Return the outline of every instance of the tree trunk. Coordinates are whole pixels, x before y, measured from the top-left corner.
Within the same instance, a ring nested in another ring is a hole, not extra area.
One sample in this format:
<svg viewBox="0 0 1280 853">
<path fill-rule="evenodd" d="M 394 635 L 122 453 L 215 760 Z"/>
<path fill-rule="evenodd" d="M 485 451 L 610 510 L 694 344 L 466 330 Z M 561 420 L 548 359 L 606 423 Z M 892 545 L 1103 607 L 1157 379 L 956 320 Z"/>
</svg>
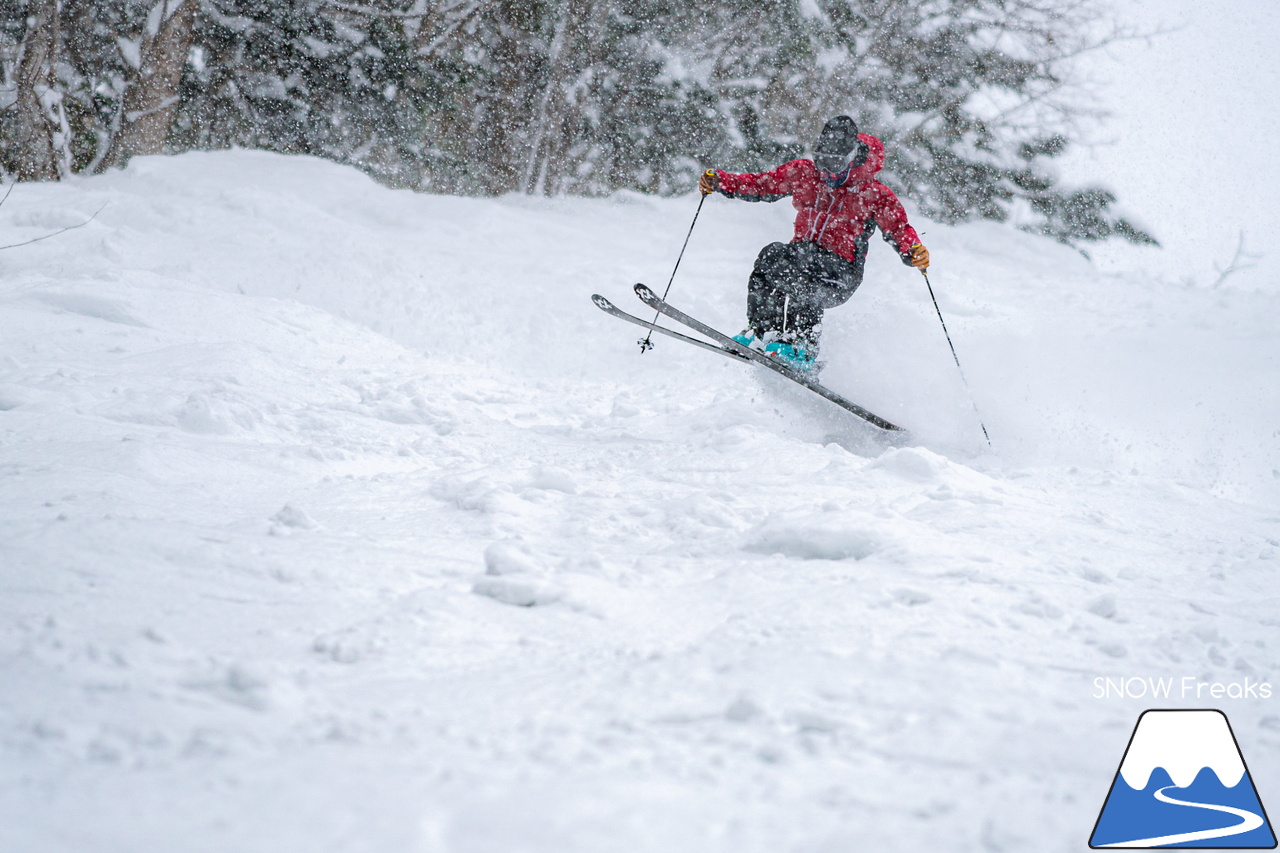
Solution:
<svg viewBox="0 0 1280 853">
<path fill-rule="evenodd" d="M 476 103 L 471 119 L 469 160 L 473 168 L 472 179 L 479 190 L 487 194 L 499 194 L 521 189 L 531 120 L 535 107 L 532 96 L 532 79 L 537 72 L 539 44 L 537 38 L 539 22 L 535 7 L 524 0 L 499 0 L 488 5 L 484 22 L 491 34 L 490 64 L 476 93 Z"/>
<path fill-rule="evenodd" d="M 60 109 L 53 86 L 53 68 L 57 57 L 60 16 L 60 0 L 34 0 L 23 39 L 16 83 L 17 94 L 11 128 L 11 149 L 8 158 L 18 180 L 56 180 L 61 176 L 55 134 L 61 129 Z"/>
<path fill-rule="evenodd" d="M 131 156 L 162 153 L 166 144 L 178 95 L 178 88 L 192 39 L 193 22 L 198 0 L 159 0 L 149 15 L 141 49 L 140 67 L 125 93 L 120 127 L 103 162 L 108 166 L 122 166 Z"/>
<path fill-rule="evenodd" d="M 549 49 L 547 77 L 534 117 L 533 136 L 529 146 L 522 190 L 527 194 L 555 195 L 563 186 L 566 175 L 572 172 L 574 164 L 568 160 L 568 151 L 577 140 L 573 136 L 572 126 L 578 110 L 572 89 L 575 79 L 594 64 L 593 33 L 599 24 L 597 17 L 599 4 L 593 0 L 566 0 Z"/>
</svg>

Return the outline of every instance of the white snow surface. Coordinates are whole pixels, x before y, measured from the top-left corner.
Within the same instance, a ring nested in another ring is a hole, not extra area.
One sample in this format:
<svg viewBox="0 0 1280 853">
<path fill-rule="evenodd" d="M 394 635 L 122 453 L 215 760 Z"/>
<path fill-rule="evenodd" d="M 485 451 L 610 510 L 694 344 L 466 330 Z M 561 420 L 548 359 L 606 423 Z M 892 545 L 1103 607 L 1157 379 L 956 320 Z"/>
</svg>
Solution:
<svg viewBox="0 0 1280 853">
<path fill-rule="evenodd" d="M 19 186 L 0 210 L 0 245 L 31 239 L 102 212 L 87 226 L 0 255 L 0 850 L 24 851 L 967 851 L 1082 850 L 1144 700 L 1094 699 L 1097 676 L 1275 681 L 1280 667 L 1280 363 L 1280 288 L 1177 287 L 1135 271 L 1101 273 L 1071 249 L 991 223 L 949 227 L 917 220 L 933 256 L 932 280 L 993 446 L 987 448 L 921 278 L 875 240 L 863 289 L 828 317 L 825 382 L 913 432 L 902 444 L 767 373 L 667 339 L 640 356 L 637 332 L 591 305 L 594 291 L 639 314 L 633 282 L 664 287 L 697 199 L 463 199 L 390 191 L 352 170 L 311 159 L 235 151 L 137 159 L 125 170 L 59 184 Z M 731 332 L 741 327 L 746 275 L 760 246 L 789 235 L 790 207 L 707 200 L 671 293 L 673 303 Z M 1280 788 L 1280 717 L 1274 698 L 1226 706 L 1263 798 Z"/>
<path fill-rule="evenodd" d="M 1173 785 L 1182 788 L 1190 786 L 1203 768 L 1210 768 L 1225 787 L 1235 787 L 1245 775 L 1246 769 L 1224 713 L 1214 710 L 1153 710 L 1145 713 L 1139 721 L 1120 768 L 1124 781 L 1134 790 L 1145 790 L 1152 771 L 1161 766 L 1169 773 Z"/>
</svg>

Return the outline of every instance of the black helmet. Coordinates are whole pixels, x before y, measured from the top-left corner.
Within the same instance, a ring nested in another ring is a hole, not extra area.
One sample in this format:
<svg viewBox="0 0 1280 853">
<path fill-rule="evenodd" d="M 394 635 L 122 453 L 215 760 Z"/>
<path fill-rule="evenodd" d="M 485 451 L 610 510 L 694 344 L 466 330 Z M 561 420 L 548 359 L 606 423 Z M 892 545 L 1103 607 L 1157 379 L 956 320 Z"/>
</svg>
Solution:
<svg viewBox="0 0 1280 853">
<path fill-rule="evenodd" d="M 830 173 L 840 173 L 849 168 L 856 168 L 864 163 L 868 153 L 868 146 L 858 139 L 858 128 L 854 119 L 847 115 L 839 115 L 827 121 L 814 147 L 814 162 L 819 171 Z"/>
</svg>

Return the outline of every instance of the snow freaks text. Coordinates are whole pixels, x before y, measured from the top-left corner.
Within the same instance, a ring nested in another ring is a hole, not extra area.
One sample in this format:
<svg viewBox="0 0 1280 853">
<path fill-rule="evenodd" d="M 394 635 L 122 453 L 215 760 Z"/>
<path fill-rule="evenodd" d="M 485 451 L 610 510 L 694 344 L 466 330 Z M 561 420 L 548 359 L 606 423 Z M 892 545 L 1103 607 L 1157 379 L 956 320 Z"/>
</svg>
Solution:
<svg viewBox="0 0 1280 853">
<path fill-rule="evenodd" d="M 1099 676 L 1093 679 L 1092 699 L 1109 699 L 1270 699 L 1273 694 L 1272 684 L 1265 682 L 1259 682 L 1246 677 L 1242 681 L 1220 682 L 1205 681 L 1193 676 L 1159 678 L 1155 677 L 1125 677 L 1115 678 Z"/>
</svg>

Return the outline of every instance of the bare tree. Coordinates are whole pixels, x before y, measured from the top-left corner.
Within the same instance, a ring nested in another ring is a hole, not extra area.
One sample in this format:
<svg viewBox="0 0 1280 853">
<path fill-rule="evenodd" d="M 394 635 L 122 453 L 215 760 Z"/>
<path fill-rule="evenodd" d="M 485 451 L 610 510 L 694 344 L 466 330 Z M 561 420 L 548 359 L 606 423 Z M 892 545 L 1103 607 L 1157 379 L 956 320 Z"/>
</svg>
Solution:
<svg viewBox="0 0 1280 853">
<path fill-rule="evenodd" d="M 1230 276 L 1237 272 L 1247 270 L 1255 267 L 1257 261 L 1261 259 L 1263 255 L 1247 252 L 1245 248 L 1245 231 L 1240 230 L 1236 249 L 1230 262 L 1224 267 L 1215 263 L 1215 271 L 1218 272 L 1218 277 L 1211 287 L 1216 289 Z"/>
<path fill-rule="evenodd" d="M 131 156 L 160 153 L 164 151 L 178 98 L 178 88 L 183 68 L 191 46 L 193 25 L 198 0 L 159 0 L 148 15 L 140 51 L 140 63 L 136 74 L 129 84 L 123 101 L 120 125 L 103 164 L 109 166 L 122 166 Z"/>
<path fill-rule="evenodd" d="M 56 180 L 70 172 L 68 152 L 69 132 L 54 79 L 54 66 L 58 56 L 61 0 L 33 0 L 29 12 L 27 27 L 21 44 L 16 81 L 16 99 L 8 116 L 10 149 L 6 157 L 18 180 Z"/>
<path fill-rule="evenodd" d="M 548 50 L 545 75 L 531 119 L 531 137 L 528 141 L 524 174 L 519 189 L 528 194 L 551 195 L 561 188 L 562 178 L 575 165 L 569 156 L 569 149 L 574 143 L 574 125 L 582 90 L 588 87 L 596 56 L 591 36 L 599 27 L 598 19 L 604 5 L 594 0 L 567 0 L 560 9 Z"/>
</svg>

